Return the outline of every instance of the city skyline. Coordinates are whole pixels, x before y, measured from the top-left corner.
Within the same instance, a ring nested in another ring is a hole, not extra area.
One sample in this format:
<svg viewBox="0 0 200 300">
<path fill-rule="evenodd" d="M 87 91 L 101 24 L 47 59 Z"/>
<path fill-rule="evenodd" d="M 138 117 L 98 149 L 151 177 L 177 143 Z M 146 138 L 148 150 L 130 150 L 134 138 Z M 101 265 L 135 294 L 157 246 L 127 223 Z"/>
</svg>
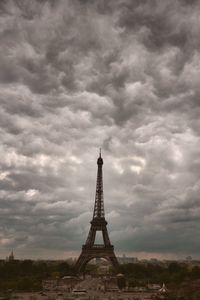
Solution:
<svg viewBox="0 0 200 300">
<path fill-rule="evenodd" d="M 38 0 L 28 1 L 9 0 L 0 2 L 0 65 L 0 206 L 0 257 L 5 258 L 13 249 L 17 258 L 62 258 L 78 255 L 88 233 L 94 205 L 96 176 L 96 161 L 100 147 L 104 161 L 103 171 L 105 212 L 110 239 L 115 247 L 116 255 L 124 253 L 138 257 L 183 258 L 189 255 L 199 259 L 200 242 L 198 238 L 200 227 L 200 167 L 200 142 L 199 131 L 200 115 L 199 90 L 200 82 L 199 2 L 194 0 L 159 1 L 115 0 L 108 1 L 58 0 Z"/>
</svg>

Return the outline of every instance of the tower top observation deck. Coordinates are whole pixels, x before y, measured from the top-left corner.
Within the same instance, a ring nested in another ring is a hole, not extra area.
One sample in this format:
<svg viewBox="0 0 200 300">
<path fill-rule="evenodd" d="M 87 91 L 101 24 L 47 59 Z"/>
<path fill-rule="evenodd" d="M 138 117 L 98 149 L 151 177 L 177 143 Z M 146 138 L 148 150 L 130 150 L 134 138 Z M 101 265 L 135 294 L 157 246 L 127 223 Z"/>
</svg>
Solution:
<svg viewBox="0 0 200 300">
<path fill-rule="evenodd" d="M 97 160 L 97 165 L 103 165 L 103 160 L 101 156 L 101 149 L 100 147 L 99 154 L 99 158 Z"/>
</svg>

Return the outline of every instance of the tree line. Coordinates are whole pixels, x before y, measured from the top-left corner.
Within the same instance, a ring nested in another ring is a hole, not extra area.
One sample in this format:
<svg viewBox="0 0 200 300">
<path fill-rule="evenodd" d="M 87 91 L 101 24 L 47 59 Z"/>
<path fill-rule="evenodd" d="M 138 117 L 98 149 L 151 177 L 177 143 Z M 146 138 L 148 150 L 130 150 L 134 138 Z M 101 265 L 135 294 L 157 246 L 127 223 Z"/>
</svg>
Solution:
<svg viewBox="0 0 200 300">
<path fill-rule="evenodd" d="M 42 280 L 52 278 L 62 277 L 69 274 L 74 273 L 72 268 L 67 262 L 63 262 L 49 263 L 44 261 L 22 260 L 24 261 L 16 260 L 11 261 L 1 261 L 0 266 L 0 291 L 14 290 L 17 291 L 38 291 L 42 289 Z"/>
</svg>

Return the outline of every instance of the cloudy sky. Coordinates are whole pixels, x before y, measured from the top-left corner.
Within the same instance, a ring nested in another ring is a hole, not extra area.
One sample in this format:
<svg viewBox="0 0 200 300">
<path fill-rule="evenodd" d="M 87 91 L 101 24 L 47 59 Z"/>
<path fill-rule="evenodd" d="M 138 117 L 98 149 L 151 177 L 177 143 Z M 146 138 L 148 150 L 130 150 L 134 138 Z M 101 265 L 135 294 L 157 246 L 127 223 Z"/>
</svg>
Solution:
<svg viewBox="0 0 200 300">
<path fill-rule="evenodd" d="M 0 0 L 0 216 L 0 258 L 4 258 L 13 248 L 17 258 L 65 258 L 72 255 L 78 255 L 88 233 L 94 203 L 98 149 L 102 147 L 104 162 L 104 192 L 106 216 L 111 240 L 117 253 L 144 257 L 179 258 L 188 255 L 199 258 L 200 246 L 199 232 L 200 227 L 200 51 L 199 29 L 200 25 L 200 1 L 190 0 L 84 0 Z"/>
</svg>

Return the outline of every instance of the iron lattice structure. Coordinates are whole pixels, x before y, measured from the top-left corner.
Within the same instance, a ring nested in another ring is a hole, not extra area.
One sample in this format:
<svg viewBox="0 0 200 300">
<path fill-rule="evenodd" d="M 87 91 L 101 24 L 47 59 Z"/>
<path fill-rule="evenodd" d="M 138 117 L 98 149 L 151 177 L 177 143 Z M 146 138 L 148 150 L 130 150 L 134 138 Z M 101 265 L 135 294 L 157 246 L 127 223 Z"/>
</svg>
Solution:
<svg viewBox="0 0 200 300">
<path fill-rule="evenodd" d="M 93 218 L 91 222 L 90 221 L 91 226 L 89 232 L 86 242 L 82 247 L 82 251 L 77 261 L 75 266 L 77 271 L 80 272 L 84 271 L 85 267 L 89 261 L 95 258 L 103 258 L 111 262 L 112 266 L 116 269 L 118 269 L 119 265 L 116 257 L 114 251 L 114 247 L 115 246 L 111 245 L 107 229 L 107 222 L 105 219 L 104 205 L 103 190 L 103 174 L 102 172 L 103 160 L 101 156 L 101 150 L 99 157 L 97 160 L 98 169 L 97 172 L 97 177 L 96 190 L 94 210 L 93 214 Z M 103 239 L 103 244 L 95 244 L 96 232 L 101 230 Z"/>
</svg>

